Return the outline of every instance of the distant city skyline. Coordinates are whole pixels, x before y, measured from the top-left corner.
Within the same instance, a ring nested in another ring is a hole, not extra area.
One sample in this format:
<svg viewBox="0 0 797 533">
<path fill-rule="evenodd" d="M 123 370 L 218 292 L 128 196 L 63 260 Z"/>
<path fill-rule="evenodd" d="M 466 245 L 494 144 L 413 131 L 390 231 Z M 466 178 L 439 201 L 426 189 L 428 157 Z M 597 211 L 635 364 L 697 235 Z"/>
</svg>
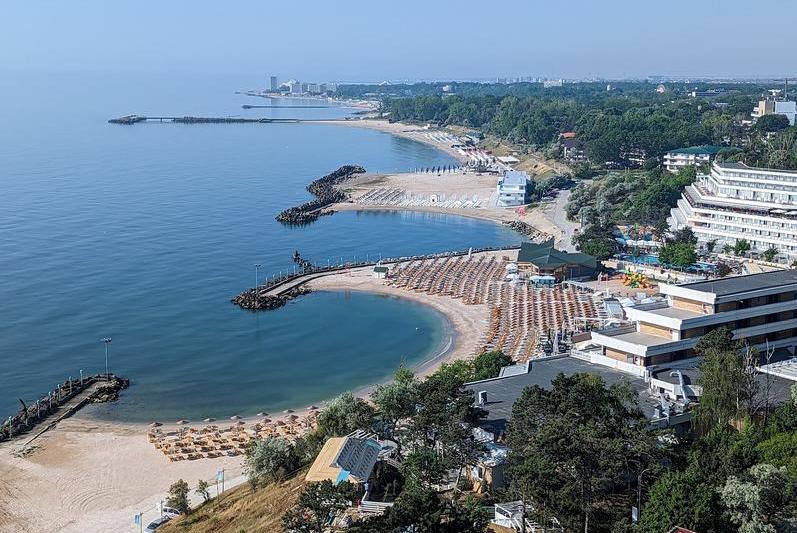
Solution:
<svg viewBox="0 0 797 533">
<path fill-rule="evenodd" d="M 45 2 L 8 4 L 0 25 L 0 70 L 227 73 L 245 73 L 344 82 L 486 79 L 523 77 L 628 79 L 655 76 L 675 77 L 778 78 L 797 75 L 797 57 L 793 53 L 789 21 L 797 20 L 797 3 L 775 0 L 764 5 L 738 0 L 694 3 L 684 0 L 653 6 L 625 0 L 603 3 L 574 0 L 564 9 L 557 3 L 534 3 L 517 0 L 492 5 L 406 0 L 400 10 L 361 1 L 308 6 L 298 10 L 294 5 L 241 1 L 232 8 L 226 4 L 180 1 L 164 3 L 149 0 L 126 4 L 85 0 L 77 3 Z"/>
</svg>

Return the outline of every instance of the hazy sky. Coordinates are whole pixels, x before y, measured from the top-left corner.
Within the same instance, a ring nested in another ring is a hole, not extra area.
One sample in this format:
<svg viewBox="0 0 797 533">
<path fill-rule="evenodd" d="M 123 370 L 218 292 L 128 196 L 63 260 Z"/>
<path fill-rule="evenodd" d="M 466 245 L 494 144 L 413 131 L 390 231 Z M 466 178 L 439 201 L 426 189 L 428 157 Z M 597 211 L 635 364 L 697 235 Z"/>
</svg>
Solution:
<svg viewBox="0 0 797 533">
<path fill-rule="evenodd" d="M 183 71 L 201 73 L 259 73 L 314 80 L 379 81 L 385 79 L 439 79 L 531 75 L 558 77 L 676 75 L 758 76 L 797 74 L 797 1 L 707 0 L 568 0 L 459 1 L 439 0 L 302 1 L 106 0 L 6 0 L 0 11 L 0 70 Z"/>
</svg>

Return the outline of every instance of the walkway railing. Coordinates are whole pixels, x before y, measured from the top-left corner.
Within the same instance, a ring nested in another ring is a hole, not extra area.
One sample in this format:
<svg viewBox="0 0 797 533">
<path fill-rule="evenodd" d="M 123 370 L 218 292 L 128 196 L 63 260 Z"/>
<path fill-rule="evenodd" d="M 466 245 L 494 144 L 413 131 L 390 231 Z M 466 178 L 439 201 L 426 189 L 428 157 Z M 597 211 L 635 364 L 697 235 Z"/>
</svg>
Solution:
<svg viewBox="0 0 797 533">
<path fill-rule="evenodd" d="M 314 274 L 343 271 L 348 269 L 379 265 L 393 264 L 405 262 L 461 256 L 485 252 L 518 250 L 520 245 L 513 246 L 474 248 L 463 250 L 411 256 L 403 256 L 391 258 L 383 258 L 376 260 L 344 262 L 340 264 L 324 266 L 313 266 L 292 274 L 275 275 L 257 287 L 258 291 L 271 290 L 290 283 L 295 280 Z"/>
</svg>

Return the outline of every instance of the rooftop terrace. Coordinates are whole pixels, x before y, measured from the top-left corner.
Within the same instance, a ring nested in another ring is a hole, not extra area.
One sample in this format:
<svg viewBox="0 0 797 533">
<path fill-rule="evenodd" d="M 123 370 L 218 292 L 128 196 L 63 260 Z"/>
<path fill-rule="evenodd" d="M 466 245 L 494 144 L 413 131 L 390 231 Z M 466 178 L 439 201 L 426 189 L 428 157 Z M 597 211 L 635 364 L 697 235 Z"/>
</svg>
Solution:
<svg viewBox="0 0 797 533">
<path fill-rule="evenodd" d="M 680 286 L 687 289 L 709 293 L 713 293 L 719 296 L 726 296 L 782 286 L 787 286 L 793 284 L 797 284 L 797 270 L 793 270 L 789 269 L 748 275 L 729 277 L 718 279 L 684 284 Z"/>
<path fill-rule="evenodd" d="M 560 373 L 568 376 L 578 373 L 586 373 L 601 376 L 607 385 L 624 382 L 628 382 L 639 396 L 640 404 L 647 415 L 652 416 L 658 402 L 651 397 L 644 381 L 617 370 L 570 357 L 561 357 L 541 360 L 532 360 L 529 373 L 465 384 L 465 388 L 477 394 L 481 391 L 487 391 L 487 403 L 481 406 L 488 414 L 482 425 L 496 433 L 504 431 L 512 413 L 512 406 L 526 387 L 536 385 L 550 390 L 553 379 Z"/>
</svg>

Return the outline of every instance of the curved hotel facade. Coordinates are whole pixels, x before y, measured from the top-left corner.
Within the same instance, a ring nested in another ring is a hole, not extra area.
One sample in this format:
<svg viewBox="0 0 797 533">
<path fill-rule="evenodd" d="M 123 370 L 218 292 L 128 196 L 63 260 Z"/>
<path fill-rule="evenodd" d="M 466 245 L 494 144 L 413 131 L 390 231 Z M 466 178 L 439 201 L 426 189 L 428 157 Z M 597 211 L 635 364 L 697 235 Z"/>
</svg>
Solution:
<svg viewBox="0 0 797 533">
<path fill-rule="evenodd" d="M 694 184 L 686 187 L 681 198 L 668 219 L 671 229 L 676 230 L 689 226 L 702 244 L 715 239 L 719 250 L 724 244 L 734 245 L 738 239 L 746 239 L 754 250 L 760 252 L 773 247 L 790 262 L 797 259 L 797 172 L 750 167 L 740 163 L 722 163 L 714 162 L 709 175 L 700 175 Z"/>
</svg>

